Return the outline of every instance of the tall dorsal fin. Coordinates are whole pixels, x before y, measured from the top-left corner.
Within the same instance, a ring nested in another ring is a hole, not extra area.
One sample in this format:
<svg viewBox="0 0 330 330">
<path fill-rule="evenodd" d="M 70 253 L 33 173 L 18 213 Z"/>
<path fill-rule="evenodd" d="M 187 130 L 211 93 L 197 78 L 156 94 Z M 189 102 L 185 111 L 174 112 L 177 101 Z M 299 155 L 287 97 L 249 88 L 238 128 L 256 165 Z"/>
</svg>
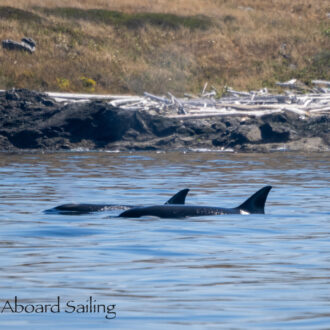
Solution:
<svg viewBox="0 0 330 330">
<path fill-rule="evenodd" d="M 183 189 L 170 198 L 165 204 L 185 204 L 185 199 L 189 191 L 189 189 Z"/>
<path fill-rule="evenodd" d="M 245 212 L 250 213 L 255 213 L 264 214 L 264 208 L 267 197 L 269 192 L 272 188 L 271 186 L 265 186 L 250 197 L 242 204 L 236 208 L 238 209 Z"/>
</svg>

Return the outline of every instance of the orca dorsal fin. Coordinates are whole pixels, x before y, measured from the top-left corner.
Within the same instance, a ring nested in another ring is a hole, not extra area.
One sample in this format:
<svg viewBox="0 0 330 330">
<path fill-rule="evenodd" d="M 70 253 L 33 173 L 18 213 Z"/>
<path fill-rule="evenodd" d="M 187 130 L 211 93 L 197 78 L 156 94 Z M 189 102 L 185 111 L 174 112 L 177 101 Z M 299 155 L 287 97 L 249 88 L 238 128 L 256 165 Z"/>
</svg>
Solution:
<svg viewBox="0 0 330 330">
<path fill-rule="evenodd" d="M 185 204 L 185 199 L 189 191 L 189 189 L 183 189 L 170 198 L 165 204 Z"/>
<path fill-rule="evenodd" d="M 243 203 L 239 206 L 236 208 L 241 211 L 254 214 L 264 214 L 264 208 L 267 197 L 269 192 L 272 188 L 271 186 L 265 186 L 259 190 L 250 197 Z"/>
</svg>

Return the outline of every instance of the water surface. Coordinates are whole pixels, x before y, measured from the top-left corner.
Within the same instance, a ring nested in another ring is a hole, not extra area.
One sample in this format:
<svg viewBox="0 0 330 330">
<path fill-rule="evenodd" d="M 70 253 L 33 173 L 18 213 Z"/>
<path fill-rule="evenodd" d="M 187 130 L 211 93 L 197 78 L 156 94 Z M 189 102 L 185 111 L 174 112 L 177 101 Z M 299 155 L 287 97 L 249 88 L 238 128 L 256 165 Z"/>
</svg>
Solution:
<svg viewBox="0 0 330 330">
<path fill-rule="evenodd" d="M 329 154 L 305 154 L 283 153 L 263 154 L 203 153 L 96 153 L 0 154 L 0 187 L 1 261 L 0 265 L 1 309 L 8 299 L 12 304 L 15 296 L 24 304 L 54 304 L 59 295 L 63 304 L 71 300 L 78 304 L 86 304 L 91 295 L 96 303 L 115 304 L 116 318 L 108 321 L 103 313 L 55 313 L 0 313 L 0 327 L 14 329 L 62 328 L 133 329 L 249 329 L 327 329 L 330 323 L 330 202 L 330 169 Z M 162 204 L 180 189 L 190 188 L 186 203 L 225 207 L 235 207 L 261 187 L 269 184 L 273 186 L 268 198 L 265 215 L 231 215 L 200 217 L 183 219 L 131 219 L 117 218 L 119 211 L 103 212 L 84 215 L 43 214 L 44 210 L 60 204 L 72 202 L 90 203 L 147 204 Z"/>
</svg>

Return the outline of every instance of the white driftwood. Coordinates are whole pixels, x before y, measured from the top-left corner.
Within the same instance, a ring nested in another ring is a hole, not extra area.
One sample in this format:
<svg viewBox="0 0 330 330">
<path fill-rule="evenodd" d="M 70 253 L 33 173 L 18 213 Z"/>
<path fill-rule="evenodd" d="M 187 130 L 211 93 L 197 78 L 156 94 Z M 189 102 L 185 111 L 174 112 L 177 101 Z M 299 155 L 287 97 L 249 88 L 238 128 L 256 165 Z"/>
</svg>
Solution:
<svg viewBox="0 0 330 330">
<path fill-rule="evenodd" d="M 305 116 L 308 115 L 308 112 L 300 109 L 294 108 L 288 108 L 286 107 L 282 109 L 285 112 L 291 112 L 296 113 L 296 114 Z"/>
<path fill-rule="evenodd" d="M 204 85 L 203 89 L 201 94 L 202 96 L 203 97 L 207 87 L 208 83 L 206 82 Z"/>
<path fill-rule="evenodd" d="M 128 104 L 135 103 L 140 101 L 143 99 L 140 97 L 135 97 L 137 98 L 132 98 L 119 100 L 115 100 L 110 102 L 110 104 L 116 107 L 121 106 Z"/>
<path fill-rule="evenodd" d="M 278 113 L 283 112 L 280 110 L 272 110 L 266 111 L 268 110 L 262 111 L 252 111 L 248 114 L 245 112 L 232 110 L 228 111 L 227 110 L 222 112 L 206 113 L 200 113 L 184 115 L 170 115 L 167 117 L 173 118 L 188 119 L 205 118 L 212 117 L 229 116 L 227 115 L 234 116 L 247 116 L 247 115 L 259 117 L 267 114 Z"/>
<path fill-rule="evenodd" d="M 330 114 L 330 107 L 322 107 L 324 108 L 319 108 L 313 109 L 308 112 L 312 113 L 323 112 L 329 112 Z"/>
<path fill-rule="evenodd" d="M 116 107 L 129 111 L 145 111 L 172 118 L 188 119 L 192 119 L 222 116 L 235 116 L 243 118 L 250 116 L 262 116 L 267 114 L 291 112 L 297 114 L 301 119 L 310 116 L 330 115 L 330 88 L 318 89 L 308 94 L 299 94 L 292 91 L 281 94 L 271 94 L 266 88 L 259 91 L 244 92 L 236 91 L 227 86 L 227 91 L 225 95 L 218 99 L 214 97 L 216 92 L 214 88 L 208 93 L 207 86 L 205 83 L 201 96 L 188 95 L 184 98 L 179 98 L 168 92 L 168 97 L 163 96 L 158 96 L 145 92 L 143 96 L 119 95 L 59 93 L 48 92 L 47 95 L 53 98 L 57 101 L 65 104 L 77 102 L 88 102 L 94 100 L 102 100 Z M 284 87 L 293 86 L 297 84 L 297 80 L 291 80 L 284 83 L 279 83 Z M 315 80 L 313 83 L 329 86 L 330 82 L 326 81 Z"/>
<path fill-rule="evenodd" d="M 330 86 L 330 81 L 318 80 L 312 80 L 312 83 L 318 85 L 323 85 Z"/>
<path fill-rule="evenodd" d="M 215 94 L 217 94 L 215 90 L 212 91 L 208 93 L 204 93 L 203 96 L 204 97 L 212 97 L 217 95 Z"/>
<path fill-rule="evenodd" d="M 169 104 L 172 102 L 167 99 L 162 97 L 156 96 L 152 94 L 145 92 L 144 91 L 144 95 L 149 98 L 153 100 L 167 104 Z"/>
<path fill-rule="evenodd" d="M 203 90 L 204 96 L 200 97 L 178 98 L 168 92 L 169 98 L 154 95 L 146 92 L 143 97 L 135 96 L 100 95 L 61 93 L 46 93 L 50 96 L 55 97 L 55 100 L 67 103 L 74 102 L 86 102 L 92 100 L 105 100 L 115 107 L 119 107 L 125 110 L 152 111 L 164 116 L 176 118 L 203 118 L 217 116 L 261 116 L 267 114 L 283 112 L 294 112 L 302 118 L 309 116 L 330 113 L 330 92 L 326 93 L 314 93 L 299 95 L 291 92 L 286 95 L 282 95 L 268 94 L 268 90 L 264 90 L 249 92 L 239 92 L 228 88 L 229 93 L 225 96 L 219 99 L 212 98 L 213 93 L 206 93 L 206 85 Z M 294 80 L 288 83 L 294 83 Z"/>
<path fill-rule="evenodd" d="M 180 100 L 179 100 L 173 95 L 169 92 L 168 93 L 170 97 L 171 97 L 175 104 L 176 103 L 178 106 L 178 113 L 181 114 L 186 114 L 186 110 L 185 112 L 184 107 Z"/>
<path fill-rule="evenodd" d="M 44 93 L 53 98 L 55 98 L 61 100 L 61 99 L 68 100 L 82 100 L 84 99 L 88 101 L 91 100 L 113 100 L 122 99 L 135 98 L 138 96 L 120 95 L 116 95 L 96 94 L 89 94 L 73 93 L 69 93 L 49 92 Z"/>
</svg>

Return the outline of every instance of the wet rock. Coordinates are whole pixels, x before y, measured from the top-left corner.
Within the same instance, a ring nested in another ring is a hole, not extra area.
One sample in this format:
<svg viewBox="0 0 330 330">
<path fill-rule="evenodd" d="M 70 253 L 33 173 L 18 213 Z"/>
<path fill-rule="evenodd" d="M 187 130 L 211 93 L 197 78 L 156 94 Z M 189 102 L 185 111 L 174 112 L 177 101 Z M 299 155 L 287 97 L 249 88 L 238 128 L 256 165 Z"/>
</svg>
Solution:
<svg viewBox="0 0 330 330">
<path fill-rule="evenodd" d="M 2 135 L 0 131 L 0 148 L 1 148 L 0 150 L 7 151 L 13 151 L 14 147 L 11 143 L 6 136 Z"/>
<path fill-rule="evenodd" d="M 286 143 L 268 143 L 256 145 L 254 144 L 245 144 L 240 146 L 236 146 L 235 151 L 253 152 L 262 152 L 262 153 L 266 152 L 287 151 L 311 152 L 322 152 L 329 151 L 329 145 L 326 145 L 323 140 L 319 137 L 315 137 L 313 138 L 302 138 L 295 141 L 290 141 Z"/>
<path fill-rule="evenodd" d="M 214 128 L 212 126 L 209 120 L 201 119 L 197 120 L 190 120 L 189 123 L 189 127 L 193 130 L 195 134 L 199 135 L 206 134 L 211 134 L 216 132 Z"/>
<path fill-rule="evenodd" d="M 25 149 L 27 148 L 34 149 L 39 147 L 39 144 L 37 140 L 41 136 L 41 132 L 31 129 L 25 129 L 27 130 L 22 130 L 17 132 L 13 132 L 13 134 L 9 135 L 8 139 L 16 148 Z"/>
<path fill-rule="evenodd" d="M 176 132 L 178 135 L 185 136 L 194 136 L 195 134 L 194 130 L 192 129 L 188 126 L 182 123 L 179 124 L 181 125 L 177 128 Z"/>
<path fill-rule="evenodd" d="M 181 125 L 178 121 L 167 118 L 165 118 L 158 116 L 151 117 L 147 114 L 145 112 L 144 117 L 144 121 L 146 121 L 147 126 L 145 126 L 144 132 L 148 131 L 147 127 L 149 126 L 151 128 L 151 132 L 158 137 L 167 136 L 176 132 Z"/>
<path fill-rule="evenodd" d="M 275 123 L 266 123 L 260 126 L 261 135 L 262 139 L 266 142 L 287 142 L 290 138 L 290 131 L 287 127 L 279 125 L 276 121 Z"/>
<path fill-rule="evenodd" d="M 286 150 L 295 151 L 302 151 L 302 150 L 306 152 L 320 152 L 328 150 L 330 148 L 325 147 L 324 142 L 321 137 L 313 137 L 311 138 L 303 138 L 296 141 L 291 141 L 284 146 L 288 149 Z"/>
<path fill-rule="evenodd" d="M 240 121 L 237 118 L 233 117 L 226 117 L 224 121 L 224 123 L 228 129 L 233 130 L 237 129 L 240 125 Z"/>
<path fill-rule="evenodd" d="M 227 127 L 223 122 L 219 121 L 220 122 L 217 122 L 213 124 L 212 123 L 212 128 L 214 129 L 216 133 L 221 133 L 226 131 Z"/>
<path fill-rule="evenodd" d="M 325 144 L 330 146 L 330 130 L 328 130 L 328 132 L 321 133 L 320 136 L 323 140 Z"/>
<path fill-rule="evenodd" d="M 6 91 L 5 94 L 5 98 L 8 100 L 19 100 L 20 98 L 19 94 L 14 91 L 16 90 L 12 90 L 10 91 Z"/>
<path fill-rule="evenodd" d="M 251 125 L 241 125 L 238 129 L 238 134 L 240 134 L 241 138 L 242 141 L 246 142 L 255 143 L 261 141 L 262 137 L 261 136 L 261 131 L 257 125 L 253 124 Z"/>
<path fill-rule="evenodd" d="M 230 145 L 230 143 L 228 143 L 228 137 L 224 135 L 217 137 L 212 140 L 212 145 L 215 147 L 226 147 Z"/>
</svg>

